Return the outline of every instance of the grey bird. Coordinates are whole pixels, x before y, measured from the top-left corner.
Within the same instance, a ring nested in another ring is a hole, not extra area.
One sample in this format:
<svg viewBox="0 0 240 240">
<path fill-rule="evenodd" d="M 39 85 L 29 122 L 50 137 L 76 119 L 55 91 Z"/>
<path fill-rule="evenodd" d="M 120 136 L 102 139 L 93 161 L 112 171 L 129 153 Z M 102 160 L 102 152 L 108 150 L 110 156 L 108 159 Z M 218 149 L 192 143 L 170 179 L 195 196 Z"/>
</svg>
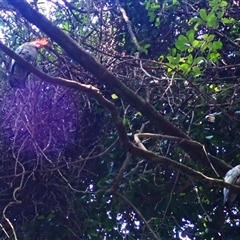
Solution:
<svg viewBox="0 0 240 240">
<path fill-rule="evenodd" d="M 231 184 L 238 185 L 240 186 L 240 165 L 238 165 L 228 171 L 225 176 L 224 179 L 224 181 Z M 224 188 L 223 191 L 223 203 L 224 207 L 226 205 L 230 207 L 235 202 L 237 198 L 240 193 L 231 191 L 230 189 Z"/>
<path fill-rule="evenodd" d="M 36 64 L 38 49 L 39 49 L 48 45 L 48 40 L 45 38 L 40 38 L 33 41 L 24 43 L 15 50 L 15 52 L 27 61 L 34 65 Z M 13 59 L 12 58 L 11 64 L 9 70 L 9 81 L 11 86 L 17 88 L 25 88 L 25 82 L 27 78 L 30 73 L 26 68 L 17 62 Z"/>
</svg>

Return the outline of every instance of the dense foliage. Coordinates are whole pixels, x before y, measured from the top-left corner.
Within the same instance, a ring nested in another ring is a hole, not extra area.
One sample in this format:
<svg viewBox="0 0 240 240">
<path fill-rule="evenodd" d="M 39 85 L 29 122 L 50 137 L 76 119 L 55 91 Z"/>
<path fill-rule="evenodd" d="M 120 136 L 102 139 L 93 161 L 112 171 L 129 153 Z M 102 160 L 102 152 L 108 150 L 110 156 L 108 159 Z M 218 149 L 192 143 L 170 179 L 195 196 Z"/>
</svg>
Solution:
<svg viewBox="0 0 240 240">
<path fill-rule="evenodd" d="M 231 167 L 239 164 L 240 128 L 239 92 L 240 62 L 239 48 L 240 8 L 238 1 L 212 0 L 208 1 L 152 0 L 79 0 L 45 1 L 5 0 L 0 3 L 0 63 L 0 147 L 1 239 L 136 239 L 239 239 L 239 212 L 236 206 L 230 209 L 222 207 L 223 176 Z M 10 89 L 7 72 L 12 54 L 4 46 L 14 50 L 23 43 L 45 35 L 51 43 L 39 52 L 37 70 L 28 77 L 26 89 Z"/>
</svg>

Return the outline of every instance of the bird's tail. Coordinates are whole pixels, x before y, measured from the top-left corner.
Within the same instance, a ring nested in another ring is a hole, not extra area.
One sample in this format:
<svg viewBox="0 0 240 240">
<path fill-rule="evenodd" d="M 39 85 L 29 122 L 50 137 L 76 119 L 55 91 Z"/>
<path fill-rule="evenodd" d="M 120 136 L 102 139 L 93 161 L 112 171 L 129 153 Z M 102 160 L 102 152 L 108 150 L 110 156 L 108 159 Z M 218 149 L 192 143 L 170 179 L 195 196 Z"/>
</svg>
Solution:
<svg viewBox="0 0 240 240">
<path fill-rule="evenodd" d="M 25 88 L 25 80 L 20 80 L 16 78 L 13 74 L 10 74 L 9 79 L 10 86 L 16 88 Z"/>
</svg>

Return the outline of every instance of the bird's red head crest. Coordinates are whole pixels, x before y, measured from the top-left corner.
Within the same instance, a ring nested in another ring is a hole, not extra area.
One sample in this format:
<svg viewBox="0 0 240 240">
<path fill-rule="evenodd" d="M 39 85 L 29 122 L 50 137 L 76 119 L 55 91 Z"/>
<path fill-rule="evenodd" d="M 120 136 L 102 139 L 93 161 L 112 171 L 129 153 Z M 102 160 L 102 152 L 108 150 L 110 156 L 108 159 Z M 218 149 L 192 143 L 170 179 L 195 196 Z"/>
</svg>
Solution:
<svg viewBox="0 0 240 240">
<path fill-rule="evenodd" d="M 36 47 L 39 48 L 41 48 L 47 46 L 48 44 L 49 43 L 47 38 L 43 37 L 44 38 L 39 38 L 35 40 L 30 42 L 30 44 L 31 44 Z"/>
</svg>

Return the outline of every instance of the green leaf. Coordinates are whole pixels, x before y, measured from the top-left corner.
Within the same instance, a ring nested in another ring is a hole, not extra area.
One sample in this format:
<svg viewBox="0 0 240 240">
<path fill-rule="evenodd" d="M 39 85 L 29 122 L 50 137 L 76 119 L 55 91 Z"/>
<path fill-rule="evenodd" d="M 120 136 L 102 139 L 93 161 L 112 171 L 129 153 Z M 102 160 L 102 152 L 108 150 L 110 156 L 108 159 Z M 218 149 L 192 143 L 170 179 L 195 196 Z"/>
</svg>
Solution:
<svg viewBox="0 0 240 240">
<path fill-rule="evenodd" d="M 207 21 L 207 17 L 208 17 L 205 9 L 201 9 L 199 12 L 200 16 L 202 20 Z"/>
<path fill-rule="evenodd" d="M 225 7 L 229 4 L 225 1 L 221 1 L 219 6 L 221 7 Z"/>
<path fill-rule="evenodd" d="M 175 57 L 173 57 L 169 55 L 168 57 L 167 55 L 167 58 L 170 64 L 172 64 L 177 65 L 180 61 L 180 55 L 178 55 Z"/>
<path fill-rule="evenodd" d="M 222 23 L 226 24 L 230 24 L 235 22 L 236 21 L 232 18 L 228 19 L 230 18 L 223 18 L 221 19 Z"/>
<path fill-rule="evenodd" d="M 204 40 L 206 40 L 208 42 L 212 42 L 215 37 L 215 36 L 211 34 L 212 35 L 205 34 L 204 36 Z"/>
<path fill-rule="evenodd" d="M 213 50 L 217 50 L 221 49 L 223 45 L 221 41 L 214 41 L 212 44 L 212 48 Z"/>
<path fill-rule="evenodd" d="M 220 92 L 221 90 L 221 88 L 219 87 L 215 87 L 214 90 L 216 92 Z"/>
<path fill-rule="evenodd" d="M 214 62 L 215 62 L 219 59 L 220 55 L 219 53 L 215 52 L 211 53 L 208 54 L 208 59 Z"/>
<path fill-rule="evenodd" d="M 70 26 L 69 21 L 64 21 L 63 23 L 62 21 L 62 26 L 63 30 L 67 31 L 68 33 L 70 30 Z"/>
<path fill-rule="evenodd" d="M 200 47 L 202 43 L 202 41 L 196 40 L 195 39 L 192 43 L 192 46 L 195 47 Z"/>
<path fill-rule="evenodd" d="M 158 16 L 155 20 L 155 27 L 158 27 L 160 25 L 161 21 L 159 17 Z"/>
<path fill-rule="evenodd" d="M 204 25 L 204 21 L 200 18 L 199 17 L 195 26 L 194 25 L 194 30 L 197 30 L 199 26 Z"/>
<path fill-rule="evenodd" d="M 213 11 L 208 15 L 207 20 L 207 26 L 211 28 L 217 28 L 218 27 L 218 23 L 217 18 L 214 12 Z"/>
<path fill-rule="evenodd" d="M 142 116 L 142 113 L 140 112 L 138 112 L 134 115 L 137 116 Z"/>
<path fill-rule="evenodd" d="M 193 57 L 192 54 L 189 54 L 187 58 L 187 62 L 190 66 L 191 65 L 193 61 Z"/>
<path fill-rule="evenodd" d="M 164 60 L 164 56 L 162 55 L 161 54 L 158 58 L 158 62 L 162 62 Z"/>
<path fill-rule="evenodd" d="M 195 77 L 201 75 L 201 71 L 200 67 L 196 66 L 195 65 L 192 69 L 193 72 Z"/>
<path fill-rule="evenodd" d="M 176 48 L 172 48 L 171 51 L 171 55 L 174 56 L 176 55 L 177 51 L 177 49 Z"/>
<path fill-rule="evenodd" d="M 194 59 L 193 64 L 197 64 L 201 62 L 201 60 L 202 62 L 204 58 L 202 57 L 198 57 Z"/>
<path fill-rule="evenodd" d="M 176 65 L 171 64 L 167 64 L 168 69 L 167 67 L 167 69 L 168 73 L 172 72 L 176 67 Z"/>
<path fill-rule="evenodd" d="M 146 10 L 150 10 L 149 9 L 151 5 L 151 3 L 147 1 L 145 5 Z"/>
<path fill-rule="evenodd" d="M 208 45 L 209 44 L 203 43 L 201 46 L 200 51 L 203 52 L 207 49 Z"/>
<path fill-rule="evenodd" d="M 222 10 L 217 13 L 217 18 L 220 19 L 224 16 L 225 12 Z"/>
<path fill-rule="evenodd" d="M 182 35 L 181 34 L 178 38 L 178 39 L 181 43 L 185 44 L 189 43 L 189 42 L 186 36 Z"/>
<path fill-rule="evenodd" d="M 182 35 L 180 35 L 175 43 L 176 48 L 182 51 L 187 50 L 190 45 L 188 40 L 187 37 L 186 37 Z"/>
<path fill-rule="evenodd" d="M 190 47 L 186 50 L 190 53 L 193 52 L 194 48 Z"/>
<path fill-rule="evenodd" d="M 177 0 L 173 0 L 172 3 L 174 5 L 180 4 L 179 3 L 179 1 Z"/>
<path fill-rule="evenodd" d="M 182 63 L 179 67 L 184 73 L 188 73 L 190 71 L 190 67 L 189 64 L 185 63 L 183 65 Z"/>
<path fill-rule="evenodd" d="M 150 44 L 145 44 L 144 47 L 146 49 L 150 47 L 152 45 Z"/>
<path fill-rule="evenodd" d="M 156 16 L 153 12 L 149 12 L 148 14 L 149 16 L 149 20 L 150 22 L 154 22 Z"/>
<path fill-rule="evenodd" d="M 128 119 L 124 117 L 123 119 L 123 123 L 125 126 L 128 125 L 128 121 L 129 123 Z"/>
<path fill-rule="evenodd" d="M 216 0 L 210 0 L 209 2 L 209 6 L 211 7 L 215 7 L 213 6 L 216 5 Z"/>
<path fill-rule="evenodd" d="M 186 33 L 189 43 L 193 43 L 195 35 L 195 30 L 192 29 L 190 30 Z"/>
<path fill-rule="evenodd" d="M 141 46 L 138 50 L 146 54 L 147 55 L 148 54 L 148 50 L 146 48 L 142 47 Z"/>
<path fill-rule="evenodd" d="M 153 10 L 159 9 L 160 8 L 160 4 L 154 3 L 152 4 L 151 5 L 150 9 Z"/>
<path fill-rule="evenodd" d="M 180 195 L 178 196 L 185 196 L 187 194 L 183 192 L 182 192 L 178 194 Z"/>
<path fill-rule="evenodd" d="M 112 99 L 116 100 L 114 99 L 118 99 L 118 96 L 116 94 L 113 94 L 111 95 Z"/>
</svg>

